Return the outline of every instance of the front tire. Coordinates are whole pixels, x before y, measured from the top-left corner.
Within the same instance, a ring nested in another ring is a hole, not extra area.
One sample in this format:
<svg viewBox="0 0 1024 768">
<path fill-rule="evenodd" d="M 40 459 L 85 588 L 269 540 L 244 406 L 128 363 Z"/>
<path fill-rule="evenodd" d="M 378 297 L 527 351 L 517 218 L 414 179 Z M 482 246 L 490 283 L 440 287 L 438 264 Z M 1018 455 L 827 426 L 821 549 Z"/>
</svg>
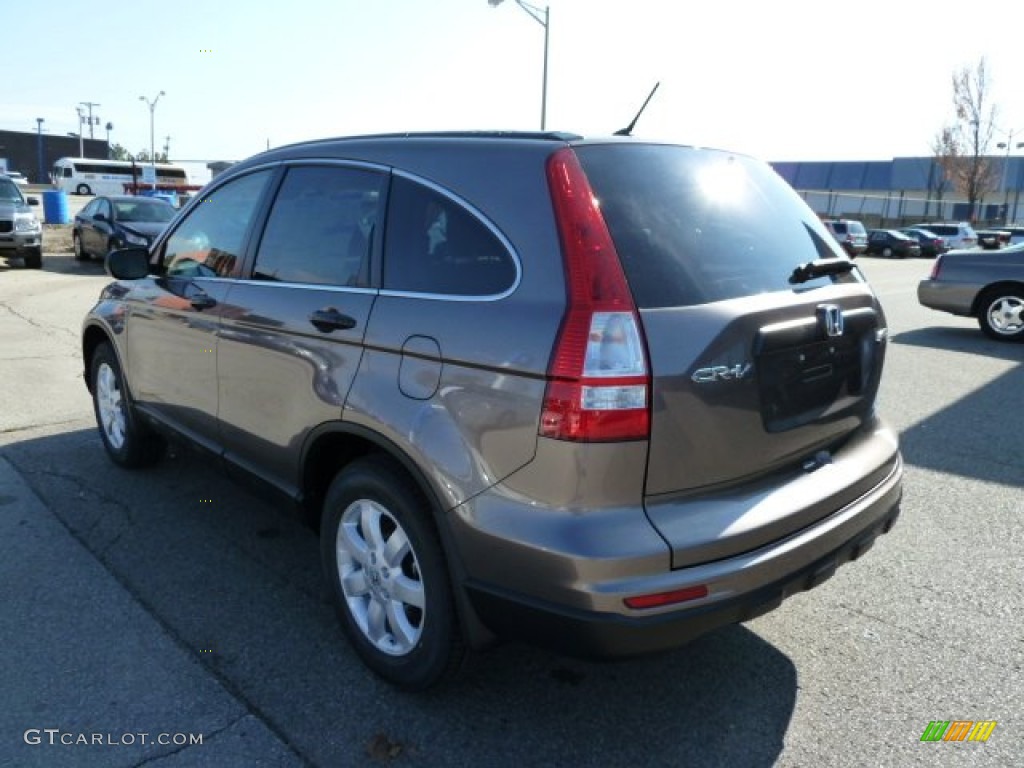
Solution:
<svg viewBox="0 0 1024 768">
<path fill-rule="evenodd" d="M 443 553 L 431 516 L 430 505 L 409 477 L 394 461 L 380 455 L 356 459 L 335 477 L 325 498 L 321 528 L 321 553 L 325 577 L 334 599 L 342 629 L 362 661 L 374 672 L 397 687 L 408 690 L 425 690 L 456 671 L 465 653 Z"/>
<path fill-rule="evenodd" d="M 94 352 L 90 368 L 90 378 L 94 409 L 102 441 L 109 456 L 117 464 L 126 468 L 139 468 L 153 464 L 158 461 L 164 450 L 164 441 L 138 419 L 132 408 L 124 383 L 122 372 L 115 353 L 108 343 L 101 343 Z"/>
<path fill-rule="evenodd" d="M 887 259 L 892 257 L 893 253 L 892 249 L 888 247 L 884 247 L 882 251 L 882 256 Z"/>
<path fill-rule="evenodd" d="M 81 240 L 81 235 L 77 232 L 73 232 L 73 243 L 74 259 L 78 261 L 85 261 L 89 259 L 89 255 L 84 251 Z"/>
<path fill-rule="evenodd" d="M 91 189 L 88 185 L 84 184 L 79 184 L 76 189 L 76 194 L 82 196 L 87 196 L 92 194 Z"/>
<path fill-rule="evenodd" d="M 983 295 L 979 304 L 978 322 L 981 329 L 990 338 L 1001 341 L 1024 341 L 1024 288 L 1014 288 L 1010 288 L 990 290 Z"/>
<path fill-rule="evenodd" d="M 26 268 L 33 269 L 41 269 L 42 265 L 42 251 L 40 247 L 28 252 L 24 257 L 24 264 Z"/>
</svg>

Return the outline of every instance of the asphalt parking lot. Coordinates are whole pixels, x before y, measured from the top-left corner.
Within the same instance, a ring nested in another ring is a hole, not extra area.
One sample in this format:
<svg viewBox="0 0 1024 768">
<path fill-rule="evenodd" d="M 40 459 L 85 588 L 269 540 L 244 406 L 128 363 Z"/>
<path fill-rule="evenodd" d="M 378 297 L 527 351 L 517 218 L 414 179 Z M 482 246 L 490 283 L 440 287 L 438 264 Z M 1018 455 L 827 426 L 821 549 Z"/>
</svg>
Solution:
<svg viewBox="0 0 1024 768">
<path fill-rule="evenodd" d="M 45 258 L 42 272 L 0 266 L 0 530 L 0 663 L 5 707 L 0 707 L 0 766 L 568 766 L 1014 766 L 1024 760 L 1024 586 L 1020 562 L 1024 546 L 1024 346 L 989 342 L 972 321 L 928 311 L 916 304 L 916 283 L 931 267 L 926 260 L 858 259 L 888 311 L 891 343 L 879 407 L 900 432 L 907 469 L 903 515 L 893 532 L 819 588 L 796 596 L 765 617 L 713 633 L 672 654 L 613 664 L 587 664 L 515 644 L 478 656 L 454 684 L 422 696 L 397 693 L 371 676 L 345 645 L 320 585 L 317 540 L 311 533 L 187 453 L 173 456 L 151 471 L 131 473 L 115 468 L 104 456 L 81 375 L 78 333 L 83 315 L 107 280 L 98 263 L 79 264 L 64 254 Z M 998 723 L 987 743 L 923 743 L 920 736 L 933 720 L 994 720 Z"/>
</svg>

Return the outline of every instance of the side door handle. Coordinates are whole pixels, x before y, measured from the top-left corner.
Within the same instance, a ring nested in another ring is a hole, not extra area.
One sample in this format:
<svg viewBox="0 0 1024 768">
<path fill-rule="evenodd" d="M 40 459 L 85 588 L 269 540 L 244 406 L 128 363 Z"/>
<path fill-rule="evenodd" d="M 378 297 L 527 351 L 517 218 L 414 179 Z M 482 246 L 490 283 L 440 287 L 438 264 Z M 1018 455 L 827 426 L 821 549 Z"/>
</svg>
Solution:
<svg viewBox="0 0 1024 768">
<path fill-rule="evenodd" d="M 200 292 L 188 298 L 192 308 L 200 311 L 214 307 L 217 303 L 217 301 L 204 292 Z"/>
<path fill-rule="evenodd" d="M 320 332 L 328 333 L 335 330 L 347 330 L 356 326 L 356 320 L 351 316 L 344 314 L 333 308 L 328 308 L 315 311 L 310 315 L 309 319 L 313 326 L 317 328 Z"/>
</svg>

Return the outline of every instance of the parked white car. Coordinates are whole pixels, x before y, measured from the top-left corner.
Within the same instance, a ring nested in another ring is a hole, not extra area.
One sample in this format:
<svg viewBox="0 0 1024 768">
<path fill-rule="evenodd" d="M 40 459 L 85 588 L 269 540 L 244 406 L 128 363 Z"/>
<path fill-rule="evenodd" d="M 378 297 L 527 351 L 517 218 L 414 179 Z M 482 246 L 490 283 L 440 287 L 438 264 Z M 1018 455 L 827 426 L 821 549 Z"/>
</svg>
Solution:
<svg viewBox="0 0 1024 768">
<path fill-rule="evenodd" d="M 12 180 L 16 184 L 20 186 L 27 186 L 29 180 L 22 173 L 15 171 L 5 171 L 5 175 Z"/>
<path fill-rule="evenodd" d="M 969 222 L 947 222 L 943 223 L 934 222 L 911 225 L 913 226 L 927 229 L 942 238 L 948 250 L 965 249 L 973 248 L 979 244 L 978 235 Z"/>
</svg>

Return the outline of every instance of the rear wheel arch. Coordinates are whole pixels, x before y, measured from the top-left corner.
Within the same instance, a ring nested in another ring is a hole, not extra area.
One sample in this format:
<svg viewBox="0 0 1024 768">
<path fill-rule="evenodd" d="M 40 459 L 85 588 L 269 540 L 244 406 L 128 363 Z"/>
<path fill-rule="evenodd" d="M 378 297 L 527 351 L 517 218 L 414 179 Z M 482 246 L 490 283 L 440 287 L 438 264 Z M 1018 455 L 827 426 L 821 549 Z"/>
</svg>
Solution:
<svg viewBox="0 0 1024 768">
<path fill-rule="evenodd" d="M 1001 281 L 986 286 L 978 292 L 974 299 L 971 309 L 971 316 L 977 316 L 984 308 L 985 302 L 994 294 L 1004 291 L 1018 295 L 1024 295 L 1024 283 L 1013 281 Z"/>
<path fill-rule="evenodd" d="M 999 341 L 1024 341 L 1024 284 L 1013 281 L 1006 281 L 992 285 L 980 292 L 975 302 L 974 314 L 983 333 L 991 339 Z"/>
<path fill-rule="evenodd" d="M 437 533 L 445 557 L 450 581 L 465 641 L 469 647 L 479 649 L 493 644 L 497 638 L 480 620 L 463 587 L 468 576 L 444 516 L 445 511 L 435 490 L 420 467 L 394 443 L 383 435 L 363 426 L 344 422 L 332 422 L 319 426 L 307 439 L 301 462 L 301 508 L 304 519 L 319 531 L 321 513 L 328 490 L 335 477 L 352 462 L 363 457 L 378 456 L 409 478 L 429 508 L 429 523 Z"/>
</svg>

